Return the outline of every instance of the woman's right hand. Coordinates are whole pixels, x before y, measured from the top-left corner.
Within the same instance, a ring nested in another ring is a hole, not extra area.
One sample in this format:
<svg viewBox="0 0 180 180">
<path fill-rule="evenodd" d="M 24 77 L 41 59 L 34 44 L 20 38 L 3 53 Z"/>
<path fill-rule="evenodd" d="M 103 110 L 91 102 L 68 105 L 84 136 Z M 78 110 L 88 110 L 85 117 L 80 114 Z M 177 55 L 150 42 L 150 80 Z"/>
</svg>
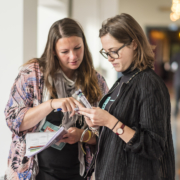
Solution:
<svg viewBox="0 0 180 180">
<path fill-rule="evenodd" d="M 76 108 L 76 103 L 80 103 L 72 97 L 68 97 L 70 98 L 51 99 L 42 103 L 39 105 L 29 109 L 25 114 L 24 118 L 20 126 L 20 131 L 23 131 L 31 128 L 38 124 L 38 123 L 52 111 L 52 109 L 56 109 L 61 108 L 62 110 L 62 112 L 68 112 L 66 111 L 72 112 L 70 115 L 71 118 L 75 113 L 74 108 Z"/>
<path fill-rule="evenodd" d="M 52 108 L 55 109 L 61 108 L 62 110 L 62 112 L 72 112 L 70 115 L 71 118 L 75 113 L 74 109 L 76 108 L 76 103 L 77 103 L 79 102 L 72 97 L 67 97 L 69 98 L 52 99 L 51 104 Z"/>
<path fill-rule="evenodd" d="M 86 122 L 89 127 L 96 127 L 98 126 L 94 126 L 90 118 L 86 116 L 84 116 Z"/>
</svg>

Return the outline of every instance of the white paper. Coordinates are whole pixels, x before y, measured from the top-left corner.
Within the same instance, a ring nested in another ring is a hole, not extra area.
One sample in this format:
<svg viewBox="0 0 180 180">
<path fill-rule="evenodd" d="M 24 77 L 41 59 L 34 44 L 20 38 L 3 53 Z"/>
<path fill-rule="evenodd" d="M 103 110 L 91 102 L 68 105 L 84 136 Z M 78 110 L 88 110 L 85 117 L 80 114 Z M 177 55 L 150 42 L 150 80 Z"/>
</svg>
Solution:
<svg viewBox="0 0 180 180">
<path fill-rule="evenodd" d="M 52 145 L 61 140 L 63 137 L 67 132 L 64 128 L 65 127 L 61 127 L 58 131 L 54 132 L 37 132 L 27 133 L 26 138 L 26 152 L 25 156 L 30 157 L 31 157 L 47 148 Z M 42 146 L 40 145 L 44 145 L 43 147 L 35 151 L 31 152 L 29 149 L 30 147 L 35 146 Z"/>
</svg>

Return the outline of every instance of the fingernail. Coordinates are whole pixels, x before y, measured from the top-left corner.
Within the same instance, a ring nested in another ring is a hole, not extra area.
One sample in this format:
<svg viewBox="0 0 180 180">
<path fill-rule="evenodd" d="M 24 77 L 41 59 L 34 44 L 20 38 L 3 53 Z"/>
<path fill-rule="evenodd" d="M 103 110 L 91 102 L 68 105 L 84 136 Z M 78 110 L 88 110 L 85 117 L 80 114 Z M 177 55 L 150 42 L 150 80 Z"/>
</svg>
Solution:
<svg viewBox="0 0 180 180">
<path fill-rule="evenodd" d="M 77 111 L 76 112 L 80 109 L 78 107 L 73 109 L 75 110 L 73 111 Z"/>
</svg>

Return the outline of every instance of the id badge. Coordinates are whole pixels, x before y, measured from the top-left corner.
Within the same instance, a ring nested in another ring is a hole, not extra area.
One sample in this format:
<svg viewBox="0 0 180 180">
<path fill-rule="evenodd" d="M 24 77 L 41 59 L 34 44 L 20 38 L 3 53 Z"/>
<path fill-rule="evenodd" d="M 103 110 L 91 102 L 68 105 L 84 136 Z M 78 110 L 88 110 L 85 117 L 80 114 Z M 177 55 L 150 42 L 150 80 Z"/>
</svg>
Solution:
<svg viewBox="0 0 180 180">
<path fill-rule="evenodd" d="M 55 125 L 54 125 L 51 123 L 47 121 L 46 121 L 42 127 L 40 131 L 41 132 L 52 132 L 60 130 L 59 129 L 59 127 Z M 50 147 L 52 147 L 58 150 L 62 150 L 66 143 L 62 142 L 59 144 L 54 144 Z"/>
</svg>

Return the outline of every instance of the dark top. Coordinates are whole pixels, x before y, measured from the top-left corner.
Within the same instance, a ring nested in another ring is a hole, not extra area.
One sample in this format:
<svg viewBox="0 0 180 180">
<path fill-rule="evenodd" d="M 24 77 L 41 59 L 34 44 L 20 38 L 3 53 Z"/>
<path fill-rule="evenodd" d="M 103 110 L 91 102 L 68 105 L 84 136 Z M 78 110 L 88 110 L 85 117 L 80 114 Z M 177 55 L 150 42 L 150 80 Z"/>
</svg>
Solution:
<svg viewBox="0 0 180 180">
<path fill-rule="evenodd" d="M 175 163 L 170 118 L 170 97 L 167 89 L 164 83 L 156 73 L 148 67 L 147 69 L 138 73 L 126 83 L 122 85 L 119 96 L 110 107 L 109 112 L 124 124 L 136 131 L 136 132 L 132 139 L 127 144 L 123 140 L 107 127 L 101 127 L 96 156 L 92 163 L 89 173 L 91 173 L 93 168 L 93 164 L 96 158 L 95 175 L 96 180 L 138 180 L 175 180 Z M 101 101 L 99 105 L 101 108 L 109 94 L 108 92 Z M 111 93 L 118 82 L 117 80 L 110 91 Z"/>
<path fill-rule="evenodd" d="M 78 159 L 78 143 L 72 144 L 70 144 L 66 143 L 66 144 L 62 150 L 58 150 L 52 147 L 50 147 L 44 150 L 38 154 L 38 158 L 40 171 L 36 179 L 37 180 L 84 180 L 84 178 L 79 175 L 80 168 L 79 167 L 80 163 Z M 62 123 L 63 114 L 61 111 L 57 112 L 52 111 L 47 117 L 46 120 L 55 125 L 58 126 Z M 80 127 L 79 123 L 77 123 L 77 126 Z"/>
<path fill-rule="evenodd" d="M 102 109 L 106 109 L 104 110 L 109 111 L 109 109 L 115 100 L 119 95 L 120 93 L 121 87 L 123 83 L 127 83 L 127 82 L 132 76 L 134 74 L 139 71 L 136 69 L 132 71 L 131 68 L 132 68 L 132 64 L 127 70 L 121 73 L 122 75 L 119 79 L 118 84 L 115 88 L 111 93 L 108 93 L 109 95 L 105 101 L 102 107 Z"/>
</svg>

